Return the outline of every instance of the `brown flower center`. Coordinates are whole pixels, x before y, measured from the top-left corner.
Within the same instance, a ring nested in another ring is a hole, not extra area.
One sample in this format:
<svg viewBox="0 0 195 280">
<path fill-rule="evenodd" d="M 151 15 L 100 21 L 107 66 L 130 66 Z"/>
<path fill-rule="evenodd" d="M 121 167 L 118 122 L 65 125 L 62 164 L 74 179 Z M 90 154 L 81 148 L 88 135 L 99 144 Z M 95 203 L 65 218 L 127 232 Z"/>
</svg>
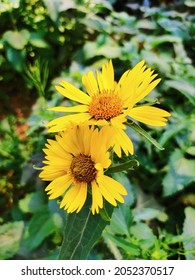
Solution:
<svg viewBox="0 0 195 280">
<path fill-rule="evenodd" d="M 92 97 L 92 100 L 89 106 L 89 114 L 94 118 L 97 120 L 101 119 L 102 120 L 109 120 L 112 118 L 117 116 L 122 113 L 122 101 L 120 97 L 115 93 L 111 91 L 105 90 L 100 94 L 97 94 Z"/>
<path fill-rule="evenodd" d="M 90 183 L 95 179 L 97 171 L 94 166 L 95 165 L 93 161 L 91 160 L 91 156 L 87 156 L 83 154 L 79 154 L 79 155 L 73 157 L 73 159 L 70 168 L 72 174 L 75 180 L 79 182 L 83 182 Z"/>
</svg>

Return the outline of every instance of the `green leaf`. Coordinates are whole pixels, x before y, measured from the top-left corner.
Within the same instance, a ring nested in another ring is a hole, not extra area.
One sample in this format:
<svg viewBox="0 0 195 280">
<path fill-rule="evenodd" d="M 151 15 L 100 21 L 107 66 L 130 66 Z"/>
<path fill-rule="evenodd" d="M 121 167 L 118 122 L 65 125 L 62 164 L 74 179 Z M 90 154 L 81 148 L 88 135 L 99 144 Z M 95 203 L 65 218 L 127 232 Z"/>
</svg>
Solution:
<svg viewBox="0 0 195 280">
<path fill-rule="evenodd" d="M 183 3 L 187 6 L 193 8 L 195 8 L 195 4 L 194 0 L 187 0 Z"/>
<path fill-rule="evenodd" d="M 180 123 L 178 122 L 177 124 L 173 123 L 175 124 L 168 125 L 166 130 L 162 135 L 159 140 L 159 142 L 163 147 L 169 140 L 170 139 L 175 136 L 175 135 L 186 127 L 186 123 Z"/>
<path fill-rule="evenodd" d="M 119 204 L 118 208 L 115 208 L 112 217 L 111 222 L 109 227 L 113 233 L 114 232 L 116 234 L 127 235 L 125 236 L 130 236 L 130 227 L 132 223 L 132 214 L 131 210 L 129 206 L 125 204 Z"/>
<path fill-rule="evenodd" d="M 51 214 L 48 209 L 47 207 L 41 207 L 41 209 L 35 213 L 31 220 L 30 219 L 29 225 L 26 232 L 26 237 L 25 239 L 28 250 L 32 250 L 38 247 L 47 237 L 53 233 L 58 229 L 62 227 L 62 220 L 61 216 L 57 213 Z"/>
<path fill-rule="evenodd" d="M 130 242 L 129 241 L 117 236 L 115 236 L 108 232 L 104 232 L 103 235 L 104 238 L 112 241 L 120 248 L 124 250 L 126 252 L 132 255 L 137 256 L 140 254 L 140 250 L 138 246 L 135 245 Z"/>
<path fill-rule="evenodd" d="M 134 187 L 131 183 L 127 175 L 128 174 L 126 174 L 122 172 L 118 173 L 114 173 L 112 177 L 117 181 L 123 185 L 127 191 L 128 194 L 125 196 L 124 197 L 125 205 L 132 206 L 135 202 L 135 196 Z"/>
<path fill-rule="evenodd" d="M 169 88 L 173 88 L 180 92 L 182 94 L 194 105 L 195 105 L 195 89 L 194 85 L 193 85 L 188 82 L 184 80 L 181 80 L 181 77 L 180 80 L 169 80 L 165 82 L 165 86 L 168 86 Z"/>
<path fill-rule="evenodd" d="M 150 44 L 151 47 L 156 47 L 161 44 L 165 43 L 169 42 L 167 43 L 173 42 L 171 43 L 175 42 L 179 43 L 181 40 L 180 38 L 175 36 L 169 35 L 162 35 L 160 36 L 149 36 L 147 39 L 147 43 Z"/>
<path fill-rule="evenodd" d="M 50 18 L 55 22 L 57 20 L 58 16 L 58 1 L 55 1 L 43 0 L 44 4 L 46 7 L 48 11 Z"/>
<path fill-rule="evenodd" d="M 101 209 L 100 210 L 100 214 L 103 219 L 108 222 L 112 221 L 111 220 L 111 217 L 113 208 L 110 204 L 105 201 L 104 204 L 103 208 Z"/>
<path fill-rule="evenodd" d="M 9 0 L 5 1 L 6 0 L 0 2 L 0 14 L 4 12 L 9 12 L 7 11 L 11 12 L 12 9 L 16 9 L 19 8 L 20 4 L 20 0 Z"/>
<path fill-rule="evenodd" d="M 145 221 L 155 219 L 157 219 L 163 222 L 164 221 L 166 221 L 168 217 L 167 216 L 164 212 L 158 209 L 150 208 L 137 208 L 133 213 L 135 222 L 136 221 Z"/>
<path fill-rule="evenodd" d="M 151 228 L 147 225 L 144 223 L 141 222 L 137 223 L 131 227 L 131 233 L 137 238 L 141 240 L 146 239 L 154 239 L 154 235 Z"/>
<path fill-rule="evenodd" d="M 22 71 L 24 67 L 26 54 L 26 50 L 24 48 L 22 51 L 14 49 L 10 47 L 8 47 L 7 50 L 7 57 L 8 61 L 12 64 L 12 67 L 16 70 L 20 72 Z"/>
<path fill-rule="evenodd" d="M 30 34 L 28 30 L 27 30 L 24 29 L 19 32 L 17 31 L 8 31 L 4 33 L 3 38 L 9 45 L 15 49 L 20 50 L 22 50 L 28 42 L 29 38 L 30 38 Z"/>
<path fill-rule="evenodd" d="M 114 173 L 123 171 L 132 170 L 133 170 L 139 166 L 139 162 L 136 160 L 129 160 L 131 161 L 127 161 L 127 162 L 116 165 L 109 168 L 107 172 L 110 173 Z"/>
<path fill-rule="evenodd" d="M 180 150 L 176 149 L 172 154 L 169 161 L 169 169 L 166 175 L 163 180 L 163 192 L 164 196 L 168 196 L 174 194 L 179 191 L 183 189 L 195 180 L 195 172 L 194 174 L 195 166 L 195 160 L 187 159 L 184 157 L 184 153 Z"/>
<path fill-rule="evenodd" d="M 24 224 L 21 220 L 20 222 L 7 223 L 0 226 L 0 258 L 1 260 L 10 258 L 18 251 L 21 239 L 24 226 Z"/>
<path fill-rule="evenodd" d="M 187 260 L 194 260 L 195 258 L 195 209 L 191 207 L 187 207 L 186 209 L 185 207 L 185 218 L 183 230 L 183 237 L 186 237 L 183 243 L 185 251 L 185 255 Z"/>
<path fill-rule="evenodd" d="M 59 259 L 72 260 L 82 260 L 87 259 L 91 249 L 95 243 L 100 237 L 105 227 L 108 223 L 108 221 L 105 221 L 99 214 L 93 215 L 90 208 L 91 206 L 91 200 L 89 196 L 82 210 L 78 213 L 73 213 L 68 215 L 64 233 L 64 238 L 59 257 Z M 109 216 L 113 210 L 113 206 L 109 211 Z"/>
<path fill-rule="evenodd" d="M 195 156 L 195 146 L 192 146 L 186 149 L 186 153 L 191 154 L 189 155 Z"/>
<path fill-rule="evenodd" d="M 34 46 L 38 48 L 48 48 L 49 46 L 49 45 L 44 39 L 43 35 L 41 33 L 35 32 L 31 32 L 30 35 L 29 42 Z"/>
<path fill-rule="evenodd" d="M 127 125 L 133 129 L 137 132 L 141 134 L 143 136 L 152 144 L 157 148 L 160 150 L 164 150 L 164 148 L 153 138 L 142 128 L 137 124 L 133 122 L 126 122 L 126 126 Z"/>
<path fill-rule="evenodd" d="M 25 213 L 33 213 L 39 210 L 40 205 L 43 205 L 44 201 L 44 196 L 42 192 L 40 190 L 39 192 L 35 192 L 27 194 L 26 195 L 23 199 L 20 199 L 19 204 L 19 208 Z"/>
<path fill-rule="evenodd" d="M 155 237 L 153 233 L 151 228 L 146 224 L 141 222 L 140 222 L 138 223 L 137 223 L 131 227 L 131 234 L 140 241 L 144 241 L 138 243 L 143 246 L 141 247 L 145 249 L 154 245 L 155 243 Z"/>
</svg>

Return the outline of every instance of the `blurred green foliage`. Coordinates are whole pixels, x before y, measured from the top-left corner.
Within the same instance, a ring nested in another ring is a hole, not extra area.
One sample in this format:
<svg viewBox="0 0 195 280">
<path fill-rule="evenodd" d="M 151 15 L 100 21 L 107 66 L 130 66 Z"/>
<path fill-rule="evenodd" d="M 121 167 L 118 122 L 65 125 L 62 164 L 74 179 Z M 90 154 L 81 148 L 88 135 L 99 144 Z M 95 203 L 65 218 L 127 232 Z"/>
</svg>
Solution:
<svg viewBox="0 0 195 280">
<path fill-rule="evenodd" d="M 108 59 L 112 59 L 116 73 L 116 79 L 127 69 L 133 66 L 142 59 L 160 75 L 162 81 L 149 97 L 152 101 L 156 98 L 163 108 L 173 113 L 166 128 L 155 129 L 144 127 L 166 150 L 160 151 L 129 129 L 131 137 L 135 144 L 135 157 L 141 163 L 135 170 L 113 175 L 128 189 L 128 196 L 125 203 L 114 210 L 110 226 L 106 227 L 102 237 L 96 244 L 89 257 L 95 259 L 195 259 L 194 231 L 195 209 L 195 193 L 194 189 L 195 175 L 195 79 L 194 57 L 195 45 L 195 2 L 190 0 L 170 1 L 158 1 L 76 0 L 59 1 L 39 0 L 3 0 L 0 4 L 0 83 L 0 175 L 0 259 L 57 259 L 63 235 L 63 225 L 66 219 L 66 213 L 58 208 L 56 201 L 48 201 L 44 191 L 45 184 L 38 179 L 38 172 L 33 166 L 40 167 L 43 156 L 41 152 L 47 137 L 54 137 L 47 134 L 44 124 L 57 115 L 45 109 L 63 103 L 62 99 L 56 92 L 54 86 L 64 78 L 80 88 L 82 75 L 91 68 L 98 67 Z"/>
</svg>

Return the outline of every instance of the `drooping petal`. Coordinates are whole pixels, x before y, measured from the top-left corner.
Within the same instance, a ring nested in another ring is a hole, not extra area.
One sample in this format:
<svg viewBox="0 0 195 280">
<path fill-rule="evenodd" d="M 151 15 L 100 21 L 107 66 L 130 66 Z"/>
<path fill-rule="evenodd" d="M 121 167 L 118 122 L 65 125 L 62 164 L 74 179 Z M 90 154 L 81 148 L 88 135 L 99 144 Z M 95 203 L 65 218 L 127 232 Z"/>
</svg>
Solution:
<svg viewBox="0 0 195 280">
<path fill-rule="evenodd" d="M 80 211 L 84 204 L 86 200 L 87 194 L 87 184 L 85 183 L 81 183 L 79 184 L 73 185 L 66 193 L 60 205 L 60 208 L 64 208 L 69 213 L 71 213 L 75 211 L 78 213 Z"/>
<path fill-rule="evenodd" d="M 97 184 L 98 182 L 99 189 L 104 198 L 110 203 L 115 206 L 117 205 L 116 200 L 122 203 L 124 203 L 124 198 L 120 195 L 127 195 L 127 191 L 126 190 L 121 184 L 110 177 L 104 175 L 99 178 Z"/>
<path fill-rule="evenodd" d="M 118 116 L 111 119 L 110 121 L 111 125 L 117 128 L 124 129 L 125 129 L 125 124 L 124 124 L 127 120 L 126 116 L 124 115 L 126 114 L 122 114 Z"/>
<path fill-rule="evenodd" d="M 113 136 L 112 141 L 114 152 L 118 155 L 116 156 L 121 157 L 122 153 L 121 149 L 122 150 L 124 151 L 126 155 L 135 153 L 134 152 L 134 149 L 133 144 L 131 140 L 128 136 L 123 129 L 117 128 L 113 126 L 109 126 L 109 127 L 104 128 L 110 130 L 110 134 L 114 135 Z"/>
<path fill-rule="evenodd" d="M 105 184 L 101 181 L 103 180 L 99 181 L 98 182 L 99 189 L 102 195 L 108 202 L 114 206 L 117 206 L 117 203 L 115 199 L 112 194 L 108 191 L 107 187 L 105 187 Z"/>
<path fill-rule="evenodd" d="M 92 184 L 92 214 L 99 213 L 99 208 L 102 208 L 103 206 L 103 200 L 102 195 L 100 191 L 98 186 L 95 181 L 92 181 L 91 186 Z"/>
<path fill-rule="evenodd" d="M 71 205 L 78 193 L 80 189 L 78 185 L 75 185 L 75 183 L 73 184 L 72 185 L 65 194 L 60 204 L 60 208 L 64 208 L 66 211 L 70 205 Z"/>
<path fill-rule="evenodd" d="M 84 204 L 86 200 L 87 194 L 87 183 L 79 183 L 81 184 L 76 184 L 78 185 L 74 187 L 80 188 L 79 189 L 76 196 L 75 196 L 73 201 L 72 202 L 68 207 L 67 210 L 68 213 L 71 213 L 75 211 L 78 213 L 80 211 Z"/>
</svg>

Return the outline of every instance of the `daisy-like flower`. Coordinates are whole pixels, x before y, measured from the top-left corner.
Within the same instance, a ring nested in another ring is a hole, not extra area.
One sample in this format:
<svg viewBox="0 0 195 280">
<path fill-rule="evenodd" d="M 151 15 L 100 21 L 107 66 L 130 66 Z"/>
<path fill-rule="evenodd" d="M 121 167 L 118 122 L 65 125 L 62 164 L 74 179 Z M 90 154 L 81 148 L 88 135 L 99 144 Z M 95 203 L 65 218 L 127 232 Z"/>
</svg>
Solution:
<svg viewBox="0 0 195 280">
<path fill-rule="evenodd" d="M 104 174 L 104 170 L 108 168 L 111 163 L 109 150 L 109 140 L 107 131 L 104 129 L 99 130 L 85 125 L 72 125 L 67 128 L 67 130 L 56 136 L 56 140 L 48 140 L 48 143 L 43 151 L 46 155 L 43 162 L 45 165 L 39 176 L 42 180 L 51 181 L 46 188 L 50 200 L 61 197 L 60 207 L 65 209 L 69 214 L 75 211 L 78 213 L 82 208 L 86 200 L 88 193 L 91 193 L 92 199 L 92 203 L 91 210 L 93 214 L 99 213 L 99 209 L 103 208 L 103 201 L 104 199 L 114 206 L 117 206 L 117 201 L 123 203 L 124 203 L 123 195 L 127 195 L 127 191 L 121 184 L 110 177 Z"/>
<path fill-rule="evenodd" d="M 153 74 L 154 71 L 146 67 L 144 61 L 139 62 L 132 70 L 127 70 L 121 77 L 117 84 L 114 78 L 114 71 L 112 61 L 109 61 L 102 66 L 102 72 L 96 71 L 96 77 L 92 71 L 90 71 L 82 76 L 82 81 L 84 86 L 85 86 L 87 93 L 83 92 L 66 81 L 62 81 L 56 88 L 63 96 L 81 104 L 70 107 L 57 106 L 59 107 L 49 108 L 54 111 L 71 113 L 71 114 L 54 119 L 47 124 L 50 132 L 56 132 L 65 130 L 68 123 L 73 122 L 78 124 L 82 122 L 87 121 L 89 125 L 107 126 L 107 129 L 115 136 L 114 141 L 114 150 L 118 156 L 121 156 L 121 148 L 127 156 L 129 152 L 132 155 L 134 151 L 132 142 L 124 131 L 126 127 L 125 122 L 130 118 L 148 125 L 157 126 L 165 126 L 170 113 L 166 111 L 150 105 L 135 105 L 148 95 L 157 85 L 161 79 L 155 79 L 158 74 Z"/>
</svg>

